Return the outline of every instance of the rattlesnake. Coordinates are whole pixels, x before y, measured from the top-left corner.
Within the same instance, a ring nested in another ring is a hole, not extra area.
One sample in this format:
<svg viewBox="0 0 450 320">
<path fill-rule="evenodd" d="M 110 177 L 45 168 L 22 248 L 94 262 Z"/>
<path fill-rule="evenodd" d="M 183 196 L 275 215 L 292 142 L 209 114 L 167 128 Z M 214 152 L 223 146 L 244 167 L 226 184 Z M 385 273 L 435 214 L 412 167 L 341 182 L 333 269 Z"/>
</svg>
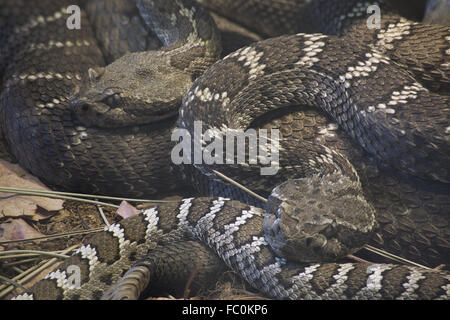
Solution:
<svg viewBox="0 0 450 320">
<path fill-rule="evenodd" d="M 381 160 L 386 160 L 395 166 L 409 173 L 439 180 L 444 182 L 448 181 L 448 173 L 442 165 L 448 158 L 446 147 L 448 142 L 447 137 L 441 133 L 446 131 L 445 111 L 442 107 L 448 104 L 448 98 L 431 94 L 420 84 L 414 81 L 407 73 L 397 66 L 410 66 L 412 60 L 404 59 L 402 55 L 410 46 L 393 51 L 391 47 L 398 40 L 407 43 L 407 35 L 411 34 L 413 39 L 419 38 L 418 44 L 425 46 L 418 51 L 425 52 L 428 44 L 420 38 L 425 35 L 429 36 L 431 32 L 422 33 L 424 28 L 431 28 L 401 20 L 397 16 L 389 14 L 382 29 L 386 34 L 381 38 L 379 46 L 371 48 L 358 41 L 348 44 L 334 38 L 316 34 L 310 35 L 300 34 L 293 36 L 273 39 L 239 50 L 217 64 L 192 86 L 185 98 L 180 114 L 180 127 L 192 130 L 193 120 L 203 120 L 209 127 L 230 128 L 234 125 L 245 128 L 254 120 L 239 110 L 238 116 L 233 115 L 233 106 L 244 106 L 255 90 L 249 90 L 250 95 L 246 95 L 246 85 L 259 87 L 258 77 L 264 78 L 265 74 L 270 74 L 270 81 L 279 82 L 285 81 L 281 76 L 284 72 L 278 72 L 279 68 L 287 68 L 286 73 L 293 72 L 297 73 L 291 80 L 294 85 L 293 89 L 297 89 L 303 84 L 298 79 L 310 77 L 306 72 L 299 77 L 295 65 L 302 65 L 317 77 L 309 78 L 304 85 L 311 84 L 318 84 L 317 78 L 323 78 L 331 87 L 337 79 L 336 85 L 337 91 L 341 90 L 341 94 L 346 96 L 349 88 L 353 89 L 358 85 L 365 84 L 360 80 L 366 77 L 362 73 L 367 72 L 372 74 L 374 81 L 382 81 L 382 86 L 377 88 L 375 83 L 367 84 L 374 87 L 379 95 L 370 97 L 361 90 L 355 95 L 361 96 L 368 108 L 366 112 L 370 120 L 370 113 L 378 115 L 383 114 L 389 121 L 389 116 L 392 112 L 403 115 L 398 122 L 393 125 L 393 117 L 391 122 L 384 122 L 371 121 L 372 128 L 366 123 L 362 124 L 366 118 L 360 119 L 356 114 L 359 110 L 353 108 L 353 101 L 348 103 L 350 112 L 339 113 L 337 119 L 342 127 L 363 145 L 367 151 Z M 124 141 L 134 143 L 127 134 L 139 137 L 140 142 L 145 141 L 145 136 L 148 132 L 147 127 L 111 129 L 107 128 L 130 124 L 136 120 L 145 122 L 149 119 L 161 119 L 167 112 L 166 105 L 162 104 L 159 110 L 150 113 L 148 119 L 144 116 L 140 118 L 133 114 L 136 110 L 129 109 L 137 104 L 121 105 L 127 111 L 127 115 L 118 117 L 114 109 L 107 109 L 104 104 L 98 104 L 98 93 L 103 94 L 104 85 L 120 82 L 111 71 L 122 73 L 127 69 L 122 68 L 120 63 L 125 61 L 127 65 L 137 65 L 136 71 L 151 73 L 156 71 L 149 68 L 140 68 L 145 65 L 139 63 L 144 55 L 130 55 L 110 66 L 105 70 L 94 70 L 88 73 L 93 88 L 75 90 L 72 105 L 76 115 L 75 119 L 72 114 L 59 107 L 59 103 L 67 104 L 67 98 L 53 98 L 45 102 L 44 107 L 54 110 L 63 115 L 60 119 L 64 122 L 70 119 L 75 122 L 81 121 L 80 126 L 70 129 L 70 144 L 58 143 L 58 152 L 36 148 L 31 149 L 40 156 L 49 157 L 52 162 L 38 162 L 28 155 L 22 154 L 18 157 L 24 164 L 28 162 L 29 167 L 34 171 L 42 174 L 49 171 L 51 166 L 54 165 L 65 168 L 68 163 L 74 161 L 76 169 L 71 168 L 58 171 L 54 184 L 59 184 L 66 179 L 79 173 L 80 178 L 87 177 L 87 181 L 92 181 L 94 175 L 97 181 L 90 183 L 89 187 L 100 188 L 123 182 L 123 172 L 133 177 L 126 183 L 121 184 L 119 189 L 111 189 L 113 193 L 117 192 L 132 193 L 147 189 L 149 185 L 164 184 L 172 178 L 160 177 L 152 181 L 148 175 L 135 176 L 134 168 L 142 166 L 142 163 L 135 163 L 130 160 L 131 168 L 121 160 L 123 150 L 114 150 L 109 143 L 108 136 L 121 136 L 118 141 Z M 380 289 L 385 290 L 382 287 L 380 274 L 386 274 L 390 279 L 394 274 L 400 288 L 407 280 L 414 288 L 414 284 L 422 278 L 423 274 L 421 270 L 381 265 L 364 266 L 342 265 L 332 264 L 323 266 L 319 265 L 292 267 L 288 261 L 286 269 L 284 260 L 279 257 L 276 263 L 272 261 L 276 256 L 263 250 L 267 256 L 256 267 L 257 272 L 266 266 L 270 268 L 281 269 L 281 282 L 293 280 L 284 274 L 282 270 L 296 270 L 298 274 L 302 274 L 314 281 L 321 278 L 321 274 L 328 274 L 331 278 L 336 279 L 334 272 L 347 279 L 347 272 L 354 269 L 359 270 L 354 276 L 357 281 L 362 281 L 359 286 L 357 292 L 350 290 L 345 294 L 328 296 L 337 298 L 352 297 L 381 298 L 398 297 L 394 294 L 381 294 Z M 353 182 L 358 180 L 357 173 L 346 159 L 338 153 L 305 141 L 301 146 L 310 153 L 299 157 L 314 159 L 313 164 L 303 165 L 302 170 L 291 175 L 289 169 L 284 171 L 284 175 L 295 177 L 318 173 L 322 169 L 328 170 L 332 177 L 335 171 L 344 172 L 350 175 Z M 396 94 L 387 95 L 397 104 L 403 105 L 405 100 L 412 100 L 409 105 L 413 105 L 414 101 L 419 101 L 419 108 L 423 101 L 431 101 L 437 105 L 428 112 L 438 121 L 430 125 L 422 125 L 414 120 L 416 108 L 411 113 L 401 108 L 395 109 L 391 107 L 387 108 L 386 104 L 380 103 L 385 97 L 381 95 L 383 87 L 391 88 L 394 84 L 399 86 L 399 99 Z M 16 62 L 9 65 L 10 70 L 5 79 L 14 78 L 11 82 L 6 81 L 6 92 L 3 96 L 8 107 L 17 96 L 12 93 L 16 85 L 20 86 L 28 81 L 52 81 L 56 78 L 63 77 L 64 73 L 59 71 L 43 74 L 39 71 L 34 74 L 21 74 L 20 69 Z M 415 67 L 411 69 L 418 75 L 425 75 L 421 80 L 433 88 L 443 91 L 448 90 L 448 75 L 445 71 L 445 60 L 440 64 L 444 70 L 434 71 L 435 63 L 430 67 L 428 61 L 432 60 L 432 56 L 423 57 L 419 55 L 412 62 Z M 404 295 L 413 298 L 431 298 L 446 297 L 448 289 L 448 275 L 437 273 L 430 273 L 429 278 L 425 275 L 424 288 L 433 288 L 433 294 L 429 296 L 419 294 L 415 289 L 407 289 Z M 295 290 L 287 290 L 286 282 L 279 288 L 278 284 L 271 288 L 272 283 L 266 279 L 267 287 L 263 291 L 273 297 L 282 298 L 319 297 L 314 288 L 309 288 L 309 296 Z M 210 167 L 198 166 L 195 170 L 190 167 L 183 173 L 194 177 L 199 188 L 206 188 L 214 193 L 218 191 L 217 184 L 221 183 L 209 178 L 206 182 L 199 183 L 199 172 L 211 176 Z M 303 95 L 294 90 L 285 95 L 272 96 L 277 102 L 276 107 L 281 107 L 289 102 L 300 103 L 316 103 L 315 98 L 307 95 Z M 445 36 L 449 30 L 433 26 L 433 43 L 441 57 L 446 55 L 445 47 L 448 47 L 448 40 Z M 3 107 L 3 116 L 6 129 L 13 132 L 22 126 L 22 122 L 16 120 L 21 118 L 17 111 L 8 113 Z M 258 284 L 255 277 L 246 273 L 253 265 L 247 266 L 228 261 L 228 264 L 239 270 L 249 282 L 260 289 L 264 288 L 264 283 Z M 86 154 L 81 151 L 85 147 L 95 149 L 89 157 L 93 157 L 99 164 L 80 172 L 81 165 L 77 164 L 77 146 L 82 163 L 91 163 Z M 362 12 L 367 8 L 362 5 L 357 5 L 356 1 L 346 1 L 343 8 L 335 2 L 331 1 L 331 5 L 344 11 L 354 6 L 358 12 Z M 33 144 L 37 141 L 22 141 L 9 135 L 10 142 L 17 146 L 18 154 L 23 151 L 29 151 L 22 144 L 29 143 Z M 96 128 L 89 128 L 93 124 L 102 127 L 106 127 L 106 136 L 101 133 L 98 141 L 93 142 L 95 146 L 90 145 L 92 133 L 101 132 Z M 255 113 L 253 116 L 268 112 L 274 100 L 267 99 L 263 109 L 255 110 L 248 110 L 247 114 Z M 443 249 L 438 249 L 437 258 L 435 252 L 429 256 L 441 262 L 449 252 L 444 243 Z M 237 168 L 241 181 L 248 182 L 252 175 L 251 168 L 243 173 L 242 168 Z M 249 234 L 255 237 L 261 236 L 262 221 L 258 221 Z M 337 47 L 347 54 L 346 60 L 340 61 L 332 55 Z M 343 77 L 341 85 L 334 74 L 326 74 L 330 71 L 325 67 L 329 64 L 333 64 L 334 72 L 341 73 Z M 343 19 L 344 23 L 339 25 L 340 20 L 335 20 L 342 29 L 333 30 L 338 33 L 352 32 L 346 30 L 347 19 Z M 436 182 L 433 188 L 439 193 L 446 195 L 444 184 Z M 78 50 L 83 51 L 86 43 L 81 42 L 73 52 L 66 48 L 68 57 L 73 53 L 78 54 Z M 440 240 L 442 233 L 445 244 L 445 224 L 442 230 L 437 229 L 432 236 Z M 81 81 L 82 72 L 64 75 L 68 80 L 77 79 Z M 262 182 L 254 182 L 254 189 L 266 189 L 268 181 Z M 286 55 L 286 60 L 279 60 L 287 45 L 291 49 L 292 55 Z M 89 56 L 88 65 L 100 64 L 99 57 Z M 228 107 L 228 112 L 223 115 L 213 109 L 218 106 Z M 368 279 L 376 281 L 375 289 L 367 289 L 365 285 Z M 289 157 L 281 159 L 288 162 L 292 161 L 299 169 L 298 158 Z M 117 98 L 114 94 L 114 90 L 110 90 L 106 95 L 100 95 L 101 99 L 110 97 Z M 267 240 L 259 238 L 257 247 L 267 247 Z M 163 132 L 169 133 L 167 121 L 159 125 Z M 193 69 L 199 74 L 206 67 L 196 64 Z M 203 35 L 202 40 L 214 38 L 214 31 Z M 148 163 L 142 156 L 151 153 L 145 150 L 138 152 L 143 162 Z M 387 75 L 389 71 L 399 74 L 389 81 Z M 251 252 L 246 259 L 258 259 L 258 254 Z M 111 105 L 122 104 L 114 99 L 105 102 Z M 317 7 L 312 7 L 316 10 L 327 3 L 323 1 L 318 1 Z M 234 176 L 236 168 L 231 166 L 227 173 Z M 261 86 L 262 92 L 270 92 L 270 86 Z M 101 160 L 106 155 L 98 153 L 106 149 L 108 156 L 107 160 Z M 236 72 L 230 74 L 225 71 L 228 66 Z M 93 250 L 85 248 L 83 254 L 89 251 L 88 256 L 92 254 Z M 45 131 L 46 127 L 44 120 L 39 126 Z M 179 62 L 186 70 L 191 65 Z M 350 28 L 358 28 L 358 19 Z M 204 214 L 210 212 L 204 208 L 198 214 Z M 327 27 L 329 32 L 334 28 L 330 22 Z M 59 162 L 58 155 L 63 155 L 64 162 Z M 367 65 L 367 61 L 374 65 L 375 70 Z M 403 91 L 407 91 L 406 98 L 401 98 Z M 110 165 L 112 161 L 117 161 L 119 166 Z M 43 142 L 48 148 L 50 144 L 44 138 Z M 230 219 L 234 218 L 232 214 L 225 210 Z M 61 274 L 52 274 L 56 278 L 62 278 Z M 348 117 L 359 121 L 347 122 Z M 334 95 L 325 88 L 322 92 Z M 399 129 L 395 128 L 397 123 L 404 127 Z M 313 85 L 311 92 L 317 94 L 316 90 Z M 39 53 L 40 48 L 34 51 L 32 47 L 31 52 Z M 292 151 L 296 147 L 283 147 Z M 52 139 L 63 138 L 57 134 Z M 28 66 L 24 64 L 22 70 L 26 70 Z M 56 120 L 52 116 L 50 125 Z M 75 185 L 81 183 L 74 178 Z M 336 288 L 340 286 L 334 286 L 329 282 L 330 287 Z M 134 83 L 127 78 L 127 84 Z M 101 113 L 101 117 L 96 116 L 97 111 Z M 200 203 L 213 200 L 199 200 Z M 87 124 L 88 128 L 83 127 L 81 123 Z M 220 204 L 225 200 L 216 199 Z M 159 142 L 151 141 L 153 146 Z M 423 147 L 418 149 L 417 142 Z M 213 46 L 214 55 L 218 55 Z M 80 54 L 81 59 L 86 56 L 84 54 Z M 285 169 L 286 165 L 282 163 L 281 167 Z M 300 275 L 298 281 L 304 281 Z M 329 15 L 334 13 L 325 10 Z M 357 40 L 355 35 L 350 39 Z M 365 72 L 364 67 L 371 69 Z M 374 38 L 379 34 L 374 32 Z M 240 226 L 239 233 L 244 228 Z M 216 249 L 221 246 L 218 242 Z M 129 97 L 136 99 L 136 95 Z M 360 271 L 364 269 L 364 276 Z M 184 17 L 190 14 L 185 12 Z M 167 38 L 170 42 L 170 33 Z M 357 67 L 363 68 L 360 72 Z M 256 98 L 265 97 L 256 95 Z M 407 178 L 412 181 L 416 178 Z M 218 210 L 223 206 L 227 208 L 223 203 Z M 398 35 L 399 29 L 403 31 Z M 34 66 L 37 61 L 32 61 Z M 354 68 L 350 69 L 353 62 Z M 326 99 L 326 94 L 321 97 Z M 352 97 L 347 97 L 347 102 Z M 40 114 L 45 120 L 45 115 Z M 333 102 L 333 98 L 327 102 Z M 161 142 L 167 144 L 167 140 Z M 303 268 L 303 272 L 297 271 Z M 115 274 L 115 278 L 121 273 Z M 322 55 L 327 52 L 328 56 Z M 235 85 L 234 89 L 230 83 Z M 343 291 L 342 287 L 337 289 Z M 359 290 L 363 292 L 358 295 Z M 331 113 L 336 116 L 333 110 Z M 145 91 L 140 93 L 145 95 Z M 31 104 L 31 100 L 26 103 Z M 170 169 L 166 168 L 170 174 Z M 250 181 L 248 185 L 252 186 Z M 8 56 L 8 52 L 4 55 Z M 19 68 L 19 72 L 15 69 Z M 257 77 L 253 77 L 256 73 Z"/>
<path fill-rule="evenodd" d="M 32 294 L 20 295 L 21 299 L 100 299 L 106 290 L 105 298 L 115 298 L 134 297 L 135 292 L 145 288 L 150 277 L 150 287 L 164 285 L 164 290 L 173 283 L 183 284 L 194 271 L 200 274 L 193 287 L 213 282 L 221 268 L 210 252 L 191 243 L 193 238 L 206 243 L 231 267 L 238 272 L 257 290 L 270 297 L 280 299 L 403 299 L 449 299 L 450 279 L 448 273 L 398 265 L 354 263 L 295 263 L 274 254 L 265 238 L 266 233 L 263 228 L 263 217 L 267 214 L 260 209 L 222 198 L 191 198 L 169 205 L 160 205 L 110 227 L 108 231 L 99 234 L 69 259 L 32 288 Z M 137 266 L 140 273 L 144 265 L 144 276 L 140 275 L 137 285 L 129 283 L 129 277 L 118 283 L 120 290 L 108 292 L 108 288 L 129 268 L 133 259 L 145 258 Z M 82 288 L 74 288 L 66 268 L 75 265 L 80 267 Z M 155 243 L 169 233 L 169 238 L 176 238 L 167 244 L 155 248 Z M 369 230 L 373 221 L 368 214 L 364 224 Z M 178 226 L 190 235 L 179 236 Z M 295 183 L 284 187 L 297 191 Z M 149 257 L 144 256 L 150 248 Z"/>
</svg>

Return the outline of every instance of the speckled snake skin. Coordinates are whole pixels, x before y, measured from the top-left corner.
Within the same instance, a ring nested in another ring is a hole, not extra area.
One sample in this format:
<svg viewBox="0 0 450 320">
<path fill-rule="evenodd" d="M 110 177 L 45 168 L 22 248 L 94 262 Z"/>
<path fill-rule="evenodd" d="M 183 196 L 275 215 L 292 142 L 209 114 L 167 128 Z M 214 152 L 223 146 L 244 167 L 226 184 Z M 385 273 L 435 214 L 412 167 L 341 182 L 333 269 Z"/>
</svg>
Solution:
<svg viewBox="0 0 450 320">
<path fill-rule="evenodd" d="M 169 190 L 180 179 L 168 160 L 171 145 L 169 137 L 173 122 L 171 105 L 181 101 L 176 92 L 161 93 L 161 88 L 179 88 L 174 83 L 183 82 L 180 92 L 185 92 L 177 126 L 192 133 L 194 121 L 203 120 L 204 129 L 217 128 L 222 131 L 267 126 L 281 128 L 280 173 L 275 177 L 255 177 L 257 166 L 183 166 L 182 175 L 204 193 L 234 197 L 236 192 L 213 177 L 211 169 L 217 169 L 263 195 L 284 180 L 301 178 L 287 183 L 318 186 L 307 193 L 314 197 L 315 191 L 331 201 L 310 200 L 292 194 L 293 201 L 307 212 L 336 206 L 334 194 L 326 187 L 335 183 L 344 187 L 356 204 L 344 203 L 355 211 L 366 212 L 366 227 L 357 219 L 349 224 L 367 231 L 347 239 L 339 236 L 353 234 L 333 224 L 317 236 L 295 237 L 304 232 L 286 222 L 301 214 L 278 189 L 274 189 L 266 211 L 221 198 L 184 199 L 181 203 L 152 209 L 111 228 L 97 237 L 61 268 L 73 264 L 82 266 L 84 283 L 81 289 L 70 288 L 65 272 L 56 271 L 33 290 L 33 298 L 98 298 L 138 259 L 144 258 L 148 251 L 157 257 L 170 250 L 181 251 L 183 240 L 161 248 L 156 242 L 163 233 L 199 240 L 209 246 L 230 267 L 239 273 L 256 289 L 269 297 L 283 299 L 393 299 L 448 299 L 450 287 L 448 273 L 386 264 L 330 263 L 331 257 L 339 258 L 361 246 L 368 239 L 386 249 L 429 265 L 448 262 L 449 252 L 448 235 L 448 176 L 449 28 L 413 23 L 385 10 L 380 29 L 368 30 L 365 25 L 367 4 L 356 1 L 319 1 L 301 4 L 286 0 L 281 27 L 269 27 L 270 16 L 261 18 L 258 23 L 235 16 L 266 36 L 309 32 L 265 40 L 232 53 L 203 73 L 220 54 L 213 40 L 217 32 L 202 25 L 207 19 L 201 12 L 195 25 L 188 17 L 193 17 L 189 10 L 181 12 L 177 20 L 194 27 L 186 33 L 195 34 L 201 45 L 183 44 L 169 31 L 162 37 L 167 61 L 163 69 L 147 67 L 157 54 L 138 53 L 119 58 L 124 52 L 151 49 L 158 46 L 146 38 L 146 29 L 134 28 L 135 19 L 130 19 L 129 28 L 142 37 L 125 45 L 105 41 L 106 55 L 91 46 L 92 31 L 87 27 L 70 34 L 61 24 L 62 9 L 54 10 L 51 0 L 35 20 L 24 19 L 23 11 L 36 9 L 25 6 L 17 16 L 24 20 L 20 29 L 6 20 L 1 22 L 3 29 L 15 32 L 15 37 L 1 39 L 0 43 L 9 43 L 1 53 L 3 77 L 2 120 L 9 142 L 22 164 L 41 177 L 52 171 L 52 184 L 123 195 L 140 195 Z M 200 261 L 196 265 L 185 256 L 186 272 L 203 263 L 201 278 L 208 279 L 221 266 L 205 247 L 198 247 Z M 266 13 L 268 3 L 213 1 L 203 0 L 203 5 L 218 11 L 238 5 Z M 139 265 L 149 267 L 151 281 L 166 274 L 153 264 L 159 259 L 147 258 Z M 174 77 L 167 76 L 162 84 L 149 79 L 148 74 L 168 74 L 169 69 L 183 70 Z M 92 5 L 97 27 L 104 24 L 101 13 L 111 8 Z M 54 28 L 54 38 L 42 43 L 34 43 L 44 34 L 40 27 Z M 294 14 L 310 22 L 304 30 L 289 22 Z M 150 90 L 157 93 L 156 102 L 147 111 L 145 103 Z M 57 59 L 63 52 L 68 64 L 49 65 L 50 55 Z M 329 260 L 308 261 L 322 249 Z M 309 19 L 319 12 L 327 24 Z M 306 249 L 303 257 L 296 256 L 297 245 Z M 150 27 L 159 34 L 164 21 Z M 276 111 L 280 120 L 263 119 Z M 104 69 L 104 59 L 115 62 Z M 142 8 L 153 1 L 138 1 Z M 100 26 L 95 33 L 105 39 Z M 130 78 L 124 74 L 133 66 Z M 165 175 L 152 175 L 158 169 Z"/>
<path fill-rule="evenodd" d="M 86 14 L 82 11 L 80 29 L 68 30 L 66 8 L 78 2 L 46 0 L 38 5 L 23 1 L 1 0 L 0 5 L 2 12 L 1 40 L 2 46 L 0 68 L 3 76 L 2 109 L 2 126 L 13 153 L 23 166 L 49 184 L 70 190 L 136 197 L 150 196 L 170 190 L 182 183 L 174 174 L 170 164 L 170 134 L 176 119 L 177 108 L 195 76 L 219 58 L 220 49 L 208 46 L 200 37 L 216 37 L 215 27 L 204 21 L 197 35 L 201 44 L 191 47 L 196 38 L 184 39 L 185 43 L 171 43 L 177 40 L 169 34 L 161 35 L 164 45 L 180 48 L 155 65 L 151 59 L 157 59 L 158 53 L 149 51 L 145 66 L 136 66 L 144 79 L 154 79 L 152 83 L 146 83 L 147 95 L 153 90 L 154 108 L 150 108 L 152 119 L 146 116 L 146 101 L 134 104 L 136 109 L 126 115 L 133 118 L 127 122 L 108 121 L 105 128 L 102 124 L 93 124 L 77 112 L 76 106 L 69 106 L 69 99 L 75 90 L 94 76 L 95 72 L 88 73 L 89 68 L 95 70 L 126 52 L 158 48 L 161 44 L 157 37 L 145 29 L 134 3 L 123 1 L 108 1 L 90 2 L 88 8 L 97 19 L 91 24 L 98 27 L 97 35 L 103 39 L 103 44 L 99 46 Z M 175 35 L 185 37 L 191 33 L 192 21 L 180 14 L 180 21 L 186 20 L 182 27 L 186 34 L 180 34 L 173 28 Z M 124 20 L 129 22 L 121 29 L 121 33 L 102 34 L 100 30 L 108 30 L 122 26 Z M 197 18 L 200 24 L 204 15 L 197 11 Z M 99 47 L 110 53 L 104 55 Z M 129 125 L 132 119 L 137 123 Z M 135 99 L 139 96 L 134 92 Z"/>
<path fill-rule="evenodd" d="M 281 299 L 448 299 L 450 287 L 450 276 L 444 272 L 422 270 L 418 268 L 386 264 L 326 263 L 304 264 L 287 261 L 274 254 L 266 240 L 263 226 L 264 210 L 221 198 L 192 198 L 170 205 L 163 205 L 144 211 L 141 215 L 126 219 L 116 225 L 112 225 L 109 230 L 95 236 L 88 245 L 84 246 L 70 259 L 32 288 L 33 294 L 25 294 L 20 298 L 49 299 L 99 299 L 113 282 L 131 266 L 131 260 L 142 258 L 149 249 L 155 248 L 155 243 L 166 233 L 178 233 L 175 229 L 180 228 L 196 239 L 208 244 L 228 266 L 239 272 L 255 289 L 270 297 Z M 192 262 L 193 255 L 182 251 L 182 245 L 177 245 L 176 240 L 171 249 L 154 249 L 149 252 L 150 257 L 137 264 L 149 268 L 152 286 L 157 286 L 163 283 L 168 286 L 177 281 L 182 284 L 194 269 L 201 269 L 199 282 L 205 281 L 202 277 L 214 279 L 220 266 L 204 248 L 193 246 L 195 257 Z M 71 285 L 65 268 L 73 264 L 80 265 L 83 279 L 81 288 L 74 289 Z M 161 257 L 166 258 L 165 263 L 161 263 Z"/>
</svg>

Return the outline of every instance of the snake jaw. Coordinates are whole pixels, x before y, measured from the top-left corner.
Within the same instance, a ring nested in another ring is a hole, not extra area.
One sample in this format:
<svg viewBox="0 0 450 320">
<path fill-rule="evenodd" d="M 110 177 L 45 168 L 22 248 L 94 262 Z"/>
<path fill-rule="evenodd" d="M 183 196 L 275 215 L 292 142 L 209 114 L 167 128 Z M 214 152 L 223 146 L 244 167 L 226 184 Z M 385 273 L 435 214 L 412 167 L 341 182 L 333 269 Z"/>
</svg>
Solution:
<svg viewBox="0 0 450 320">
<path fill-rule="evenodd" d="M 80 122 L 87 126 L 108 126 L 108 113 L 117 104 L 117 100 L 114 97 L 116 93 L 112 88 L 107 88 L 110 90 L 98 90 L 96 86 L 93 82 L 93 77 L 99 78 L 99 72 L 91 68 L 88 73 L 89 73 L 90 81 L 89 85 L 80 87 L 81 86 L 75 86 L 70 95 L 69 102 L 70 107 Z"/>
<path fill-rule="evenodd" d="M 71 102 L 70 104 L 79 121 L 88 126 L 94 126 L 100 123 L 104 123 L 106 121 L 102 121 L 102 117 L 110 110 L 110 107 L 106 104 L 100 102 L 96 102 L 92 103 L 84 99 L 79 99 Z"/>
</svg>

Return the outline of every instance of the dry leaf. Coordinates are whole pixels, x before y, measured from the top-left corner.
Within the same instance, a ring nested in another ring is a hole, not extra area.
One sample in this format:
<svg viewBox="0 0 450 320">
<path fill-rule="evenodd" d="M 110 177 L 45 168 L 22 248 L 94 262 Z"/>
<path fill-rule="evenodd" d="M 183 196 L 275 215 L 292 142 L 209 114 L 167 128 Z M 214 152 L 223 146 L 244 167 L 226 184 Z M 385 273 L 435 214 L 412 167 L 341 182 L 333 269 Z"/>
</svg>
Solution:
<svg viewBox="0 0 450 320">
<path fill-rule="evenodd" d="M 39 220 L 47 217 L 40 215 L 37 211 L 38 207 L 48 212 L 57 211 L 61 210 L 64 202 L 63 200 L 32 196 L 17 195 L 8 193 L 0 193 L 0 215 L 8 217 L 25 216 L 30 217 L 34 220 Z M 29 189 L 50 190 L 35 177 L 27 172 L 19 166 L 0 159 L 0 187 L 8 187 Z"/>
<path fill-rule="evenodd" d="M 34 229 L 27 223 L 22 219 L 14 219 L 10 222 L 0 224 L 0 241 L 17 240 L 39 237 L 45 236 L 39 232 Z"/>
<path fill-rule="evenodd" d="M 128 218 L 129 217 L 138 215 L 140 211 L 126 201 L 122 201 L 119 207 L 116 212 L 119 215 L 124 218 Z"/>
</svg>

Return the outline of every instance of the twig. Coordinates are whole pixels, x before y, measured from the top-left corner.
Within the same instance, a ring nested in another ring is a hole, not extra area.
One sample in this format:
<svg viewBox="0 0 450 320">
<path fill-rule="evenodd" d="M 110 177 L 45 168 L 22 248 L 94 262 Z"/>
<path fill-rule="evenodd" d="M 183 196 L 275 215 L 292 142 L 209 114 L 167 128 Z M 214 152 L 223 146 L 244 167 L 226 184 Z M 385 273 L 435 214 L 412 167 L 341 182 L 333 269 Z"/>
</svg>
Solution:
<svg viewBox="0 0 450 320">
<path fill-rule="evenodd" d="M 23 284 L 33 277 L 52 265 L 53 264 L 59 260 L 56 258 L 52 258 L 46 262 L 42 262 L 39 266 L 35 266 L 25 271 L 21 274 L 13 278 L 12 280 L 17 282 L 21 284 Z M 6 287 L 7 288 L 0 292 L 0 299 L 1 299 L 7 294 L 11 292 L 15 287 L 11 285 L 11 286 Z M 71 247 L 66 249 L 67 250 L 62 251 L 62 254 L 66 254 L 79 247 L 79 245 L 75 245 Z M 4 288 L 6 286 L 2 285 L 1 284 L 0 289 L 0 290 Z"/>
<path fill-rule="evenodd" d="M 20 254 L 6 255 L 2 255 L 0 256 L 0 260 L 14 259 L 18 258 L 29 257 L 38 257 L 41 255 L 37 254 L 33 254 L 29 253 L 27 254 Z"/>
<path fill-rule="evenodd" d="M 98 210 L 103 221 L 108 228 L 110 226 L 110 224 L 107 219 L 100 205 L 98 205 L 96 206 Z"/>
<path fill-rule="evenodd" d="M 10 188 L 0 187 L 0 192 L 18 194 L 23 195 L 27 195 L 43 197 L 68 200 L 73 200 L 85 203 L 93 204 L 95 205 L 99 204 L 116 208 L 120 206 L 108 203 L 91 200 L 75 197 L 63 195 L 57 192 L 58 193 L 47 191 L 41 191 L 29 189 Z"/>
<path fill-rule="evenodd" d="M 159 200 L 141 199 L 125 198 L 105 196 L 89 194 L 80 193 L 66 192 L 47 190 L 29 189 L 19 188 L 1 187 L 0 185 L 0 192 L 9 193 L 13 193 L 31 195 L 53 198 L 62 199 L 67 199 L 65 197 L 70 200 L 74 200 L 81 201 L 85 200 L 84 198 L 100 199 L 118 201 L 137 202 L 146 203 L 144 202 L 166 203 L 170 203 L 175 202 L 170 200 Z M 101 204 L 105 205 L 105 203 L 96 201 L 92 202 L 89 201 L 88 203 Z M 110 205 L 114 207 L 119 207 L 114 205 Z"/>
<path fill-rule="evenodd" d="M 3 245 L 12 243 L 29 242 L 39 240 L 46 240 L 60 238 L 73 236 L 78 235 L 82 235 L 86 234 L 99 232 L 104 231 L 104 228 L 97 228 L 95 229 L 83 231 L 77 231 L 66 233 L 62 233 L 31 238 L 24 239 L 10 240 L 0 241 L 0 245 Z"/>
<path fill-rule="evenodd" d="M 76 214 L 80 220 L 82 225 L 85 229 L 89 230 L 91 229 L 87 222 L 85 221 L 79 211 L 80 210 L 76 210 Z"/>
<path fill-rule="evenodd" d="M 422 265 L 409 260 L 398 256 L 381 249 L 374 247 L 370 245 L 365 245 L 364 248 L 365 249 L 373 253 L 375 253 L 379 255 L 389 259 L 395 261 L 405 264 L 414 266 L 429 270 L 431 270 L 431 268 Z"/>
<path fill-rule="evenodd" d="M 249 189 L 245 187 L 241 184 L 228 177 L 221 173 L 215 170 L 212 170 L 215 174 L 227 182 L 237 187 L 254 197 L 264 202 L 267 202 L 267 199 L 257 194 Z"/>
<path fill-rule="evenodd" d="M 184 299 L 185 299 L 189 298 L 191 290 L 190 289 L 191 286 L 193 281 L 197 276 L 199 272 L 199 267 L 196 267 L 191 273 L 186 283 L 185 288 L 183 295 Z"/>
<path fill-rule="evenodd" d="M 12 280 L 17 281 L 29 274 L 33 271 L 41 266 L 45 263 L 45 261 L 41 261 L 39 264 L 29 268 L 13 278 Z M 0 285 L 0 290 L 1 290 L 7 287 L 7 285 L 2 284 L 4 285 Z M 0 297 L 1 299 L 1 294 Z"/>
<path fill-rule="evenodd" d="M 23 264 L 38 261 L 42 259 L 38 258 L 28 258 L 30 259 L 25 259 L 3 264 L 4 267 L 13 267 L 14 269 L 14 266 Z M 18 273 L 20 273 L 24 272 L 22 271 Z"/>
<path fill-rule="evenodd" d="M 14 256 L 9 256 L 9 255 L 17 253 L 19 255 L 24 256 L 24 254 L 28 255 L 29 256 L 40 255 L 61 258 L 66 259 L 64 258 L 69 258 L 69 256 L 62 254 L 57 253 L 55 252 L 51 252 L 35 250 L 8 250 L 6 251 L 0 251 L 0 258 L 1 258 L 5 256 L 11 257 L 15 257 Z"/>
<path fill-rule="evenodd" d="M 360 263 L 370 263 L 370 262 L 364 259 L 358 257 L 351 254 L 347 255 L 347 257 L 348 258 Z"/>
<path fill-rule="evenodd" d="M 11 193 L 16 193 L 20 194 L 27 191 L 27 194 L 33 195 L 35 194 L 39 196 L 50 195 L 56 195 L 73 197 L 82 198 L 89 198 L 98 199 L 119 201 L 136 202 L 143 202 L 141 203 L 148 202 L 169 203 L 175 201 L 165 200 L 154 200 L 144 199 L 124 198 L 107 196 L 86 194 L 65 192 L 47 190 L 29 189 L 19 188 L 1 187 L 0 185 L 0 192 Z"/>
<path fill-rule="evenodd" d="M 0 275 L 0 280 L 4 281 L 11 284 L 12 285 L 20 288 L 24 291 L 26 292 L 30 291 L 19 283 L 10 279 Z"/>
<path fill-rule="evenodd" d="M 14 266 L 10 268 L 13 268 L 11 269 L 17 272 L 19 274 L 25 272 L 19 268 L 15 266 Z"/>
</svg>

